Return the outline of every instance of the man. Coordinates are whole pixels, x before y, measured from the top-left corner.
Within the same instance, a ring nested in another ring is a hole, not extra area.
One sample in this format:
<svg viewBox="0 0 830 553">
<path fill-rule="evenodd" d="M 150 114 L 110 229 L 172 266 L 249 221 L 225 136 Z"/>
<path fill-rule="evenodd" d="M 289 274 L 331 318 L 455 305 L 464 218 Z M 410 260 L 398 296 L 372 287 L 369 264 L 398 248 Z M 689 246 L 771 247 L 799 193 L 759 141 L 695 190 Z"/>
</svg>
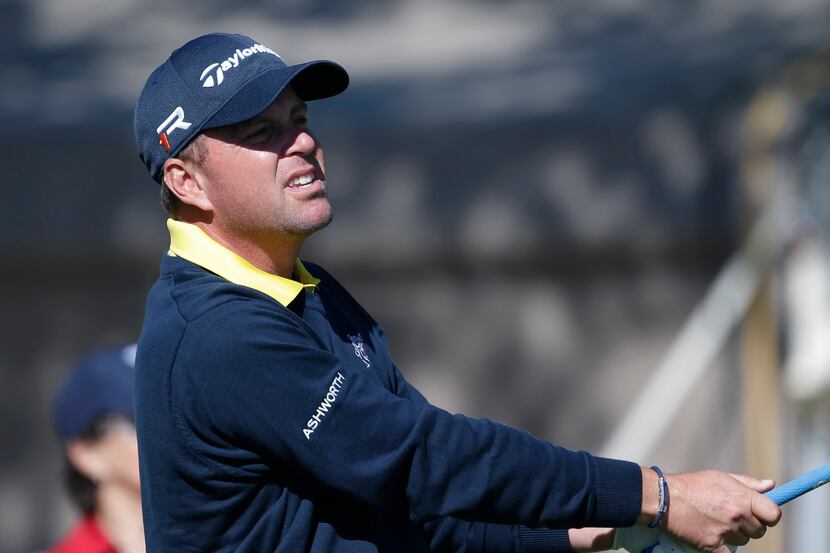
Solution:
<svg viewBox="0 0 830 553">
<path fill-rule="evenodd" d="M 780 510 L 760 493 L 773 483 L 713 471 L 662 476 L 636 464 L 567 451 L 512 428 L 447 413 L 431 405 L 403 377 L 391 359 L 382 329 L 326 271 L 298 258 L 304 239 L 331 222 L 323 149 L 309 128 L 307 101 L 333 96 L 347 88 L 348 76 L 341 66 L 323 60 L 289 67 L 274 51 L 242 35 L 210 34 L 188 42 L 151 74 L 136 105 L 135 130 L 141 158 L 160 188 L 170 215 L 171 247 L 162 262 L 160 278 L 149 294 L 137 362 L 137 418 L 147 550 L 368 552 L 373 551 L 591 551 L 609 547 L 616 534 L 610 529 L 564 530 L 580 526 L 620 527 L 651 522 L 705 550 L 726 551 L 724 543 L 744 543 L 778 521 Z M 618 545 L 629 546 L 643 536 L 633 530 L 616 535 Z"/>
<path fill-rule="evenodd" d="M 133 418 L 133 391 L 135 344 L 123 347 L 100 350 L 86 357 L 75 367 L 55 396 L 52 411 L 55 427 L 64 444 L 66 457 L 66 483 L 70 495 L 83 514 L 83 519 L 48 553 L 143 553 L 145 549 L 141 510 L 137 443 Z"/>
</svg>

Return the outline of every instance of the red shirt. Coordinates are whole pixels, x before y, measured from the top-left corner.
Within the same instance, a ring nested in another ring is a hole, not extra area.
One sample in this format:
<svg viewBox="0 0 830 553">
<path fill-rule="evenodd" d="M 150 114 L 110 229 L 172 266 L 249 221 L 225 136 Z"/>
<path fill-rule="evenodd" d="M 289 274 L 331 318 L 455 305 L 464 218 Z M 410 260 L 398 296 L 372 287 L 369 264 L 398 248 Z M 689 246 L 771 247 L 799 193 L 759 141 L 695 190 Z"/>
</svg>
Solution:
<svg viewBox="0 0 830 553">
<path fill-rule="evenodd" d="M 46 553 L 118 553 L 114 547 L 103 533 L 95 521 L 94 517 L 91 516 L 82 518 L 63 539 Z"/>
</svg>

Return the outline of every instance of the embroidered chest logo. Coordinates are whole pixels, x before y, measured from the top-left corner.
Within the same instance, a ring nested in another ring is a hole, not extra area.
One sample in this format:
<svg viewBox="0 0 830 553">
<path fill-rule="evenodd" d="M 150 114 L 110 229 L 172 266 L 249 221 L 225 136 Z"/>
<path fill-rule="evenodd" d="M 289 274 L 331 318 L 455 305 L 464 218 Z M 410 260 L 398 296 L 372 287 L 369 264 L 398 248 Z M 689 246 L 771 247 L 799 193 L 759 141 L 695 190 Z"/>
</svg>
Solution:
<svg viewBox="0 0 830 553">
<path fill-rule="evenodd" d="M 365 345 L 362 337 L 358 334 L 354 336 L 348 335 L 354 350 L 355 355 L 365 364 L 367 368 L 371 367 L 371 362 L 366 352 Z"/>
</svg>

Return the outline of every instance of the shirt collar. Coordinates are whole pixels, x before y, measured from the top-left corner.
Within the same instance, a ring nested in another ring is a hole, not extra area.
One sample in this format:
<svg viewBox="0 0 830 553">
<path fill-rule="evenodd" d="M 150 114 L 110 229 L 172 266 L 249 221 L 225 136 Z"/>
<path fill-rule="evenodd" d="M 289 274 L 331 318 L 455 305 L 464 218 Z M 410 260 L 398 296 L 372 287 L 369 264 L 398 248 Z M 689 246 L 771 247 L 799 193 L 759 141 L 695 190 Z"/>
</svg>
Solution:
<svg viewBox="0 0 830 553">
<path fill-rule="evenodd" d="M 295 260 L 295 275 L 299 281 L 284 278 L 258 269 L 243 258 L 215 241 L 196 225 L 168 219 L 167 224 L 171 238 L 171 244 L 168 254 L 180 257 L 204 268 L 233 283 L 255 289 L 271 297 L 282 305 L 287 306 L 305 289 L 315 291 L 320 280 L 312 276 L 299 259 Z"/>
</svg>

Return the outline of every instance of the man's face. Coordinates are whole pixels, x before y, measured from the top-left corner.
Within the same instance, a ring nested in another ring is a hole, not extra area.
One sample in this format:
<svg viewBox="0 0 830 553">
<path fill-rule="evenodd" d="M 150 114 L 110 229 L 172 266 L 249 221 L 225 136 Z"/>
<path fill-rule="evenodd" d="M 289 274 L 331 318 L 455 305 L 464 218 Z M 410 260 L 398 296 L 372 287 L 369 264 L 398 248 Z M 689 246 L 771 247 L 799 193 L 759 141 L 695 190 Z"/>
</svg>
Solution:
<svg viewBox="0 0 830 553">
<path fill-rule="evenodd" d="M 96 445 L 96 452 L 105 468 L 104 475 L 108 484 L 119 486 L 136 494 L 140 493 L 138 457 L 138 450 L 135 426 L 133 422 L 120 418 L 109 422 L 107 431 L 98 441 Z M 99 483 L 105 483 L 102 479 Z"/>
<path fill-rule="evenodd" d="M 274 233 L 305 236 L 325 227 L 332 219 L 332 211 L 327 198 L 323 151 L 308 128 L 308 108 L 289 86 L 270 106 L 256 117 L 238 124 L 209 130 L 204 133 L 206 155 L 198 170 L 202 174 L 205 192 L 213 207 L 213 221 L 228 238 L 241 236 L 251 240 L 267 241 L 273 238 Z"/>
<path fill-rule="evenodd" d="M 89 479 L 95 481 L 100 488 L 120 489 L 136 496 L 140 496 L 138 450 L 135 426 L 131 419 L 122 415 L 111 414 L 97 420 L 93 430 L 88 436 L 73 438 L 67 442 L 67 453 L 73 466 Z"/>
</svg>

